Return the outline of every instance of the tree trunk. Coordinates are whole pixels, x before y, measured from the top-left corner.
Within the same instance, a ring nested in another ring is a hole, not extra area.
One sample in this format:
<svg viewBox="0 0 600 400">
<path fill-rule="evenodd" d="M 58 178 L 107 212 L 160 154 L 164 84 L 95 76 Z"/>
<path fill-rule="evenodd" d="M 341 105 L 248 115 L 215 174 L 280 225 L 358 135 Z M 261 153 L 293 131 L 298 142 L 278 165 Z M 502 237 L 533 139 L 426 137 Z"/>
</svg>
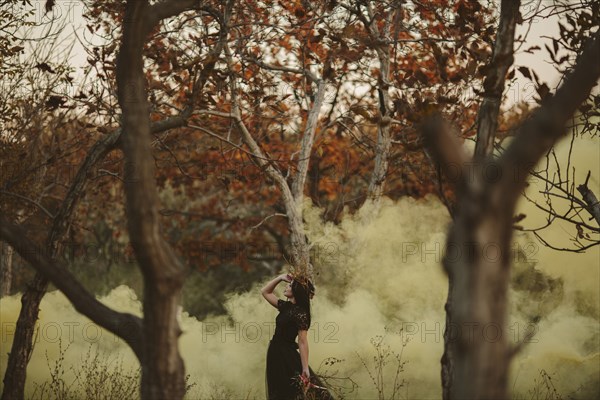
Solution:
<svg viewBox="0 0 600 400">
<path fill-rule="evenodd" d="M 12 276 L 13 256 L 14 250 L 8 243 L 2 242 L 1 264 L 1 268 L 2 274 L 1 274 L 0 297 L 10 296 L 10 290 L 11 292 Z"/>
<path fill-rule="evenodd" d="M 383 194 L 385 181 L 388 172 L 389 158 L 392 140 L 390 130 L 391 119 L 389 90 L 390 60 L 390 45 L 386 43 L 376 48 L 380 66 L 378 80 L 378 92 L 379 112 L 378 131 L 374 169 L 370 179 L 368 190 L 368 198 L 378 204 L 380 199 Z M 369 30 L 373 40 L 380 40 L 384 39 L 389 40 L 389 31 L 392 25 L 390 22 L 394 13 L 390 10 L 388 16 L 387 27 L 382 34 L 374 24 L 369 24 L 364 27 Z M 374 17 L 370 14 L 371 19 Z"/>
<path fill-rule="evenodd" d="M 21 298 L 21 310 L 17 321 L 16 330 L 9 355 L 7 367 L 3 381 L 4 385 L 1 400 L 23 399 L 26 376 L 27 365 L 31 357 L 33 350 L 33 344 L 32 340 L 34 332 L 35 324 L 38 318 L 39 310 L 39 305 L 46 291 L 48 284 L 48 280 L 41 274 L 36 272 L 34 279 L 28 283 L 27 288 Z"/>
<path fill-rule="evenodd" d="M 509 347 L 506 338 L 507 295 L 510 271 L 510 243 L 512 236 L 512 218 L 519 198 L 526 185 L 529 169 L 536 164 L 558 139 L 565 135 L 565 124 L 589 95 L 600 74 L 600 33 L 596 32 L 578 58 L 576 66 L 566 77 L 562 86 L 518 128 L 515 138 L 499 159 L 488 157 L 474 164 L 474 173 L 465 169 L 473 165 L 454 136 L 436 119 L 425 124 L 424 133 L 427 144 L 445 168 L 462 168 L 457 190 L 459 208 L 448 235 L 443 263 L 451 279 L 445 338 L 445 353 L 443 359 L 442 376 L 448 387 L 443 388 L 444 397 L 452 399 L 503 399 L 508 397 L 507 377 L 511 358 L 518 349 Z M 498 179 L 490 179 L 486 174 L 492 168 L 499 172 Z"/>
<path fill-rule="evenodd" d="M 499 111 L 505 84 L 505 78 L 508 70 L 513 62 L 514 37 L 516 24 L 519 13 L 520 0 L 503 0 L 501 4 L 501 12 L 494 50 L 484 84 L 485 96 L 478 113 L 478 123 L 477 140 L 473 159 L 479 166 L 482 161 L 493 153 L 493 147 L 497 129 Z M 446 315 L 446 325 L 444 333 L 444 353 L 441 359 L 442 394 L 444 400 L 453 398 L 456 367 L 454 360 L 459 356 L 455 353 L 464 348 L 453 343 L 458 339 L 452 335 L 462 334 L 463 326 L 459 323 L 456 330 L 458 316 L 455 303 L 462 290 L 482 283 L 480 282 L 465 282 L 465 277 L 460 274 L 468 274 L 469 270 L 464 264 L 455 265 L 445 260 L 444 265 L 448 278 L 448 296 L 445 307 Z M 463 226 L 462 230 L 457 230 L 448 237 L 448 246 L 466 251 L 465 245 L 470 243 L 475 245 L 475 249 L 484 249 L 486 245 L 484 238 L 490 237 L 492 232 L 481 232 L 476 241 L 472 242 Z M 462 204 L 458 200 L 457 209 L 453 215 L 455 226 L 461 226 L 464 213 L 471 210 L 461 210 Z M 470 222 L 475 224 L 484 219 L 486 215 L 470 216 L 476 220 Z M 486 204 L 471 204 L 466 207 L 482 208 Z M 468 347 L 481 345 L 474 343 L 461 343 Z M 471 261 L 477 265 L 484 261 L 480 259 Z M 474 187 L 480 186 L 483 182 L 472 182 Z M 503 381 L 504 377 L 496 377 L 492 379 Z M 499 289 L 502 293 L 502 284 L 498 281 Z M 483 178 L 476 174 L 474 178 L 479 180 Z M 493 387 L 503 387 L 495 382 Z M 503 275 L 500 280 L 509 279 Z M 502 244 L 493 240 L 491 243 Z M 494 365 L 486 366 L 494 369 Z M 499 310 L 502 314 L 506 310 Z M 454 281 L 459 278 L 458 284 Z M 480 203 L 482 199 L 476 199 Z"/>
<path fill-rule="evenodd" d="M 160 20 L 179 13 L 193 6 L 195 1 L 167 1 L 150 6 L 147 1 L 128 0 L 124 20 L 122 42 L 117 59 L 116 73 L 119 103 L 122 109 L 123 147 L 125 158 L 125 185 L 127 225 L 133 248 L 144 278 L 144 301 L 142 377 L 142 398 L 146 400 L 171 399 L 182 399 L 185 393 L 185 367 L 178 348 L 178 339 L 182 332 L 177 321 L 178 307 L 180 303 L 185 269 L 171 247 L 162 239 L 159 209 L 160 204 L 155 179 L 155 166 L 151 146 L 150 108 L 147 99 L 143 57 L 143 47 L 147 36 Z"/>
<path fill-rule="evenodd" d="M 448 236 L 446 247 L 449 251 L 444 260 L 445 270 L 451 271 L 452 281 L 449 287 L 446 330 L 444 335 L 446 350 L 444 354 L 446 363 L 442 367 L 442 373 L 445 378 L 444 395 L 452 399 L 507 399 L 508 356 L 505 327 L 509 275 L 510 233 L 510 216 L 505 216 L 500 206 L 485 196 L 473 196 L 467 195 L 462 198 L 453 227 Z"/>
<path fill-rule="evenodd" d="M 306 75 L 317 87 L 316 95 L 308 116 L 299 151 L 300 155 L 298 170 L 290 187 L 281 171 L 274 166 L 269 160 L 243 122 L 237 98 L 235 79 L 231 85 L 232 107 L 231 116 L 236 123 L 242 135 L 243 140 L 250 149 L 253 155 L 253 160 L 275 183 L 280 189 L 288 220 L 290 232 L 290 247 L 289 252 L 293 269 L 292 273 L 313 277 L 313 268 L 310 262 L 310 246 L 304 230 L 303 209 L 304 189 L 312 150 L 319 116 L 323 105 L 326 86 L 325 80 L 318 78 L 307 69 L 303 70 Z M 229 48 L 225 47 L 230 69 L 233 65 L 232 58 Z"/>
<path fill-rule="evenodd" d="M 145 341 L 144 352 L 145 358 L 142 362 L 142 376 L 141 387 L 142 399 L 160 400 L 165 399 L 182 399 L 185 393 L 185 367 L 178 350 L 178 338 L 182 332 L 176 319 L 179 305 L 181 304 L 181 286 L 170 287 L 166 284 L 155 283 L 146 281 L 144 292 L 144 335 Z"/>
<path fill-rule="evenodd" d="M 501 14 L 492 57 L 484 83 L 484 97 L 478 113 L 478 125 L 477 138 L 474 156 L 474 160 L 482 160 L 493 152 L 498 122 L 498 117 L 507 73 L 514 61 L 514 38 L 517 21 L 519 14 L 520 0 L 501 0 Z"/>
<path fill-rule="evenodd" d="M 139 319 L 131 315 L 116 313 L 96 301 L 70 274 L 55 263 L 54 258 L 59 254 L 58 241 L 68 231 L 69 219 L 86 183 L 86 175 L 90 168 L 121 140 L 121 130 L 117 130 L 100 141 L 91 149 L 55 219 L 47 240 L 45 253 L 51 256 L 47 259 L 29 244 L 21 240 L 24 234 L 18 226 L 9 227 L 9 221 L 3 221 L 2 237 L 19 247 L 19 253 L 37 269 L 38 273 L 22 298 L 23 305 L 19 318 L 9 362 L 2 399 L 23 399 L 26 367 L 32 348 L 31 340 L 41 301 L 48 283 L 47 278 L 52 276 L 54 284 L 69 298 L 77 310 L 103 327 L 125 339 L 140 360 L 148 388 L 141 388 L 145 398 L 182 398 L 184 389 L 183 363 L 177 352 L 177 338 L 181 332 L 176 321 L 177 307 L 180 302 L 180 289 L 182 285 L 181 265 L 173 275 L 167 271 L 161 275 L 151 274 L 144 275 L 149 283 L 146 289 L 151 295 L 144 308 L 152 310 L 148 322 L 143 325 L 149 339 L 142 340 L 142 325 Z M 164 2 L 154 7 L 150 16 L 154 22 L 192 7 L 194 2 L 189 0 L 174 2 Z M 146 112 L 148 126 L 146 132 L 148 141 L 150 133 L 164 130 L 183 125 L 192 110 L 187 107 L 183 114 L 149 126 L 149 116 Z M 130 177 L 140 171 L 135 167 L 136 158 L 132 156 L 134 164 L 126 165 L 126 175 Z M 165 259 L 165 250 L 150 255 L 153 261 Z M 143 242 L 142 246 L 159 247 L 153 240 L 156 236 L 145 234 L 145 238 L 152 236 L 150 243 Z M 132 234 L 136 254 L 143 251 L 136 248 L 135 239 L 141 238 Z M 167 258 L 176 259 L 172 253 L 167 249 Z M 154 350 L 157 344 L 166 344 L 164 348 Z M 156 226 L 149 226 L 152 233 L 156 233 Z M 144 193 L 137 195 L 136 205 Z M 148 26 L 142 17 L 142 25 Z M 139 9 L 138 4 L 130 8 Z M 148 259 L 147 251 L 143 258 Z M 174 369 L 176 374 L 168 373 Z M 165 322 L 168 328 L 163 330 Z M 120 87 L 121 91 L 129 91 Z"/>
<path fill-rule="evenodd" d="M 441 361 L 442 398 L 445 400 L 451 399 L 451 389 L 453 385 L 453 380 L 454 368 L 453 361 L 455 357 L 452 351 L 454 349 L 450 345 L 452 338 L 452 332 L 451 328 L 453 311 L 452 306 L 454 303 L 454 279 L 450 277 L 450 271 L 446 269 L 448 276 L 448 291 L 447 300 L 445 304 L 445 314 L 446 312 L 444 335 L 443 334 L 444 344 L 444 350 Z"/>
</svg>

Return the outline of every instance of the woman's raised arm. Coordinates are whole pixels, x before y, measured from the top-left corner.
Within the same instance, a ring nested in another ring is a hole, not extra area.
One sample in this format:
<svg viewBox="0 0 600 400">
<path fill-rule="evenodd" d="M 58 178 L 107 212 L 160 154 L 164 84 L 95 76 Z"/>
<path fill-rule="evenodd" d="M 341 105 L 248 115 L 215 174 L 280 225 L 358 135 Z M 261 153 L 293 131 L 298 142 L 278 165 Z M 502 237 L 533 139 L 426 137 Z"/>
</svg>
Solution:
<svg viewBox="0 0 600 400">
<path fill-rule="evenodd" d="M 291 277 L 287 274 L 283 274 L 278 276 L 269 282 L 261 289 L 261 293 L 264 298 L 272 305 L 277 309 L 277 303 L 278 299 L 273 293 L 276 286 L 282 281 L 291 282 Z"/>
</svg>

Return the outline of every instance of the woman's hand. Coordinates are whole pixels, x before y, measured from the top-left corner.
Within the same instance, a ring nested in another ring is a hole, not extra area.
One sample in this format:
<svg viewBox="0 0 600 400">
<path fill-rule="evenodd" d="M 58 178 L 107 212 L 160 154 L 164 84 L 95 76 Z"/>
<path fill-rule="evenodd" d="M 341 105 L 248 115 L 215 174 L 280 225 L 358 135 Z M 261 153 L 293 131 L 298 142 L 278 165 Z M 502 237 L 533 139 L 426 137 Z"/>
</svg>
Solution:
<svg viewBox="0 0 600 400">
<path fill-rule="evenodd" d="M 290 282 L 292 281 L 292 279 L 291 275 L 287 274 L 283 274 L 278 277 L 281 281 Z"/>
<path fill-rule="evenodd" d="M 302 372 L 302 376 L 306 382 L 309 382 L 310 375 L 309 368 L 303 368 Z"/>
</svg>

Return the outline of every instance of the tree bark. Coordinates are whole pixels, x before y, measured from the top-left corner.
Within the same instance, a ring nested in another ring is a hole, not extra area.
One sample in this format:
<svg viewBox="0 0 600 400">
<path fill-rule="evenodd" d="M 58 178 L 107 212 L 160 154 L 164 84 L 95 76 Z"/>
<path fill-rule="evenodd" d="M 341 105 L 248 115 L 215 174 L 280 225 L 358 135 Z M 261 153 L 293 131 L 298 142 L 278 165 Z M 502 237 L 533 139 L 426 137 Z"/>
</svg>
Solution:
<svg viewBox="0 0 600 400">
<path fill-rule="evenodd" d="M 21 298 L 21 308 L 17 322 L 16 329 L 8 359 L 7 368 L 3 380 L 4 386 L 2 394 L 2 400 L 19 399 L 24 399 L 24 392 L 26 376 L 26 369 L 33 350 L 33 345 L 32 341 L 35 324 L 38 318 L 39 310 L 39 305 L 46 291 L 49 282 L 43 274 L 36 272 L 35 277 L 27 285 L 27 287 Z"/>
<path fill-rule="evenodd" d="M 514 60 L 514 43 L 515 29 L 519 14 L 520 0 L 501 0 L 501 14 L 492 57 L 484 83 L 484 98 L 478 113 L 478 125 L 477 138 L 474 155 L 474 161 L 482 160 L 492 153 L 497 129 L 499 112 L 507 73 Z"/>
<path fill-rule="evenodd" d="M 318 119 L 324 100 L 326 86 L 325 81 L 321 79 L 316 82 L 317 86 L 317 91 L 313 105 L 309 113 L 300 148 L 300 158 L 297 172 L 292 185 L 292 192 L 293 198 L 289 199 L 285 202 L 291 233 L 291 252 L 293 264 L 308 276 L 312 276 L 313 273 L 310 262 L 310 247 L 305 233 L 303 219 L 303 206 L 305 182 L 309 166 L 310 158 L 312 152 Z"/>
<path fill-rule="evenodd" d="M 379 116 L 375 163 L 368 187 L 368 198 L 377 203 L 383 194 L 385 181 L 387 174 L 389 162 L 389 155 L 391 147 L 391 138 L 390 131 L 391 119 L 389 107 L 390 102 L 389 89 L 390 54 L 388 44 L 385 47 L 376 49 L 380 63 L 379 82 L 378 92 L 379 94 Z"/>
<path fill-rule="evenodd" d="M 597 32 L 586 46 L 575 67 L 555 94 L 548 99 L 518 130 L 515 138 L 498 160 L 488 157 L 475 166 L 474 175 L 466 172 L 468 158 L 461 154 L 460 146 L 439 121 L 431 121 L 423 128 L 427 145 L 433 147 L 435 156 L 441 160 L 442 165 L 463 168 L 457 190 L 459 207 L 456 218 L 449 231 L 443 263 L 452 281 L 447 328 L 448 336 L 446 357 L 452 358 L 452 380 L 447 399 L 508 399 L 507 377 L 509 365 L 515 350 L 508 345 L 506 337 L 507 294 L 510 272 L 510 243 L 512 236 L 512 218 L 519 197 L 525 187 L 529 169 L 535 165 L 558 139 L 565 135 L 565 124 L 587 97 L 600 76 L 600 33 Z M 498 172 L 493 180 L 488 174 L 491 168 Z M 472 175 L 478 178 L 469 180 Z"/>
<path fill-rule="evenodd" d="M 1 266 L 2 272 L 1 276 L 0 297 L 4 297 L 10 295 L 12 280 L 12 276 L 13 256 L 14 250 L 8 243 L 2 242 L 2 250 L 1 257 L 2 255 Z"/>
<path fill-rule="evenodd" d="M 369 183 L 367 197 L 378 204 L 380 199 L 384 192 L 385 180 L 387 176 L 392 139 L 390 131 L 391 122 L 390 97 L 389 93 L 390 81 L 390 34 L 393 23 L 394 16 L 400 12 L 401 3 L 396 1 L 388 12 L 385 25 L 380 32 L 380 30 L 374 20 L 374 16 L 369 2 L 366 6 L 370 21 L 365 20 L 359 5 L 357 5 L 357 13 L 366 30 L 368 30 L 372 40 L 376 42 L 384 42 L 377 45 L 376 50 L 380 66 L 378 80 L 378 99 L 379 107 L 378 130 L 374 168 Z"/>
</svg>

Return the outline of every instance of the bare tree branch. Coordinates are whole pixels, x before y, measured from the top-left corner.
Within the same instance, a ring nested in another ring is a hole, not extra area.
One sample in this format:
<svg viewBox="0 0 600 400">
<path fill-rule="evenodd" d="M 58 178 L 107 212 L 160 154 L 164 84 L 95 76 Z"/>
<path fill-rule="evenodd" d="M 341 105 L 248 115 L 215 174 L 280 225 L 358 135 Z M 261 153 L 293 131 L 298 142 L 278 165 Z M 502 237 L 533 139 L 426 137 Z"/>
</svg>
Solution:
<svg viewBox="0 0 600 400">
<path fill-rule="evenodd" d="M 2 194 L 15 197 L 26 201 L 34 205 L 46 214 L 51 219 L 55 218 L 54 215 L 41 204 L 37 201 L 26 196 L 21 195 L 19 194 L 4 190 L 0 190 L 0 194 Z"/>
<path fill-rule="evenodd" d="M 152 5 L 148 11 L 148 26 L 152 27 L 162 20 L 175 16 L 185 11 L 193 9 L 195 5 L 198 6 L 203 3 L 199 0 L 162 0 Z"/>
<path fill-rule="evenodd" d="M 143 346 L 142 325 L 140 318 L 131 314 L 116 312 L 103 304 L 92 296 L 67 270 L 48 258 L 44 251 L 33 244 L 27 237 L 26 230 L 4 218 L 0 218 L 0 238 L 8 243 L 18 252 L 20 256 L 28 262 L 38 271 L 48 278 L 69 300 L 78 312 L 86 316 L 99 325 L 124 339 L 132 349 L 139 359 L 143 359 L 142 344 Z"/>
<path fill-rule="evenodd" d="M 519 127 L 516 136 L 499 159 L 499 166 L 502 173 L 502 181 L 505 188 L 512 187 L 513 182 L 517 184 L 518 191 L 510 190 L 502 192 L 506 200 L 512 204 L 516 202 L 524 186 L 529 172 L 532 168 L 551 147 L 556 140 L 565 135 L 565 124 L 572 117 L 579 106 L 585 101 L 596 84 L 600 75 L 600 31 L 597 31 L 587 44 L 571 73 L 567 75 L 564 81 L 555 94 L 547 99 L 540 108 L 533 112 L 532 116 Z"/>
<path fill-rule="evenodd" d="M 591 172 L 589 170 L 585 182 L 577 187 L 577 189 L 580 193 L 585 201 L 587 210 L 595 220 L 600 228 L 600 203 L 594 193 L 587 186 Z"/>
<path fill-rule="evenodd" d="M 326 87 L 325 80 L 317 80 L 317 91 L 314 102 L 309 112 L 305 129 L 304 130 L 300 147 L 300 156 L 298 164 L 298 169 L 296 173 L 292 187 L 292 192 L 297 203 L 302 203 L 304 188 L 311 155 L 313 147 L 315 134 L 319 115 L 323 104 Z"/>
<path fill-rule="evenodd" d="M 600 245 L 600 241 L 598 241 L 591 243 L 587 245 L 583 245 L 582 247 L 574 249 L 572 248 L 568 248 L 555 246 L 550 243 L 541 236 L 537 231 L 533 231 L 533 234 L 547 247 L 557 251 L 561 251 L 578 253 L 582 253 L 591 248 L 595 246 Z"/>
<path fill-rule="evenodd" d="M 478 129 L 474 160 L 480 160 L 492 153 L 498 121 L 498 116 L 508 70 L 514 61 L 513 53 L 515 28 L 519 14 L 520 0 L 502 0 L 500 20 L 491 61 L 487 67 L 488 71 L 484 84 L 484 99 L 480 107 L 478 115 Z"/>
<path fill-rule="evenodd" d="M 268 70 L 285 72 L 290 73 L 307 76 L 312 83 L 317 83 L 321 80 L 313 73 L 307 68 L 297 68 L 284 66 L 280 66 L 266 63 L 254 57 L 245 56 L 241 58 L 255 64 L 260 67 Z"/>
<path fill-rule="evenodd" d="M 435 114 L 424 122 L 421 128 L 423 135 L 425 146 L 431 154 L 432 159 L 439 164 L 442 170 L 454 183 L 458 187 L 465 183 L 466 178 L 468 174 L 467 166 L 471 160 L 464 150 L 456 135 L 453 134 L 449 126 L 439 114 Z"/>
<path fill-rule="evenodd" d="M 213 132 L 208 129 L 197 125 L 189 124 L 188 127 L 199 130 L 207 134 L 212 137 L 213 137 L 230 145 L 256 159 L 261 159 L 270 162 L 275 162 L 279 160 L 263 157 L 257 154 L 251 152 L 245 149 L 241 146 L 234 143 Z"/>
</svg>

